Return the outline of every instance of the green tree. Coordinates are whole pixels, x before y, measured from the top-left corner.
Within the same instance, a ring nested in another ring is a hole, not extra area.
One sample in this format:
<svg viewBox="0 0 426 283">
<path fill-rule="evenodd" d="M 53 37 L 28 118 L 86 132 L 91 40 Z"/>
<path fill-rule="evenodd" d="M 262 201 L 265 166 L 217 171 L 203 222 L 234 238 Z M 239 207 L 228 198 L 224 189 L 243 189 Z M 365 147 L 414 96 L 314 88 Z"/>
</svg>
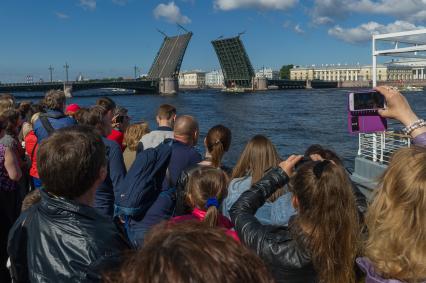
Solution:
<svg viewBox="0 0 426 283">
<path fill-rule="evenodd" d="M 288 65 L 283 65 L 280 70 L 280 78 L 283 79 L 290 79 L 290 69 L 291 69 L 295 66 L 292 64 Z"/>
</svg>

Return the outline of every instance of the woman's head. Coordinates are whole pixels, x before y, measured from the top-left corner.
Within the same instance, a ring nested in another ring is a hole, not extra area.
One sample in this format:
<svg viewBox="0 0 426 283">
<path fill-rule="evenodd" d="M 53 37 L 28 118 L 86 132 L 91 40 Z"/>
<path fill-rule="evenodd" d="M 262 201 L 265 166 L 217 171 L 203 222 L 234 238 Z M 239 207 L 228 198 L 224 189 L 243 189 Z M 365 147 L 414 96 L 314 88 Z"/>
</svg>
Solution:
<svg viewBox="0 0 426 283">
<path fill-rule="evenodd" d="M 220 204 L 225 196 L 226 197 L 228 180 L 226 173 L 219 169 L 208 166 L 201 166 L 191 173 L 188 181 L 187 188 L 186 202 L 191 209 L 197 208 L 206 212 L 204 221 L 209 226 L 214 228 L 217 224 L 218 210 Z"/>
<path fill-rule="evenodd" d="M 140 123 L 131 124 L 126 130 L 124 136 L 124 143 L 123 143 L 128 149 L 132 151 L 136 151 L 140 140 L 144 135 L 150 132 L 149 128 L 148 123 L 144 122 L 140 122 Z"/>
<path fill-rule="evenodd" d="M 5 133 L 14 136 L 18 135 L 18 129 L 20 125 L 21 120 L 20 117 L 20 113 L 16 110 L 9 109 L 9 110 L 4 111 L 3 114 L 5 116 L 6 120 Z"/>
<path fill-rule="evenodd" d="M 353 282 L 354 278 L 353 269 L 354 260 L 356 255 L 359 229 L 357 209 L 349 178 L 343 167 L 329 160 L 308 162 L 301 166 L 291 181 L 290 188 L 293 194 L 293 203 L 298 212 L 295 223 L 301 230 L 308 248 L 311 252 L 314 265 L 322 282 L 336 283 L 341 282 Z"/>
<path fill-rule="evenodd" d="M 375 197 L 367 213 L 366 220 L 369 234 L 365 249 L 365 254 L 373 263 L 377 272 L 388 278 L 393 278 L 408 282 L 419 282 L 426 279 L 426 161 L 426 149 L 417 147 L 398 150 L 393 156 L 388 168 L 382 177 Z"/>
<path fill-rule="evenodd" d="M 231 133 L 230 129 L 222 125 L 216 125 L 209 130 L 205 139 L 205 145 L 208 152 L 211 156 L 212 160 L 212 166 L 216 167 L 220 167 L 221 160 L 224 154 L 224 153 L 228 151 L 231 143 Z"/>
<path fill-rule="evenodd" d="M 256 135 L 248 142 L 235 167 L 232 174 L 232 178 L 237 178 L 242 177 L 248 174 L 252 175 L 252 185 L 258 181 L 263 177 L 265 170 L 278 165 L 280 161 L 280 159 L 275 147 L 269 139 L 262 135 Z"/>
</svg>

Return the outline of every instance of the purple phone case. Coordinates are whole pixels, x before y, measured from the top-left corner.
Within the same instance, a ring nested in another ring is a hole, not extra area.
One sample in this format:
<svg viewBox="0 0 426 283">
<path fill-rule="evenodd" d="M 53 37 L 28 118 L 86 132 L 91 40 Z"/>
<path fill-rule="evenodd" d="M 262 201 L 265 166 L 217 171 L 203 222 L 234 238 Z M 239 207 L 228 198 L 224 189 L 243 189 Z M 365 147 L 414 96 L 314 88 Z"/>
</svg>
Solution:
<svg viewBox="0 0 426 283">
<path fill-rule="evenodd" d="M 387 123 L 386 119 L 378 115 L 353 115 L 353 112 L 348 111 L 348 128 L 349 132 L 353 134 L 360 133 L 371 133 L 375 132 L 384 131 L 387 129 Z M 352 126 L 353 119 L 357 119 L 358 125 L 358 130 L 354 130 Z"/>
<path fill-rule="evenodd" d="M 387 129 L 387 120 L 379 115 L 375 112 L 369 111 L 349 111 L 349 95 L 348 93 L 348 128 L 349 132 L 353 134 L 360 133 L 371 133 L 375 132 L 384 131 Z M 356 120 L 357 126 L 354 128 L 353 124 Z"/>
</svg>

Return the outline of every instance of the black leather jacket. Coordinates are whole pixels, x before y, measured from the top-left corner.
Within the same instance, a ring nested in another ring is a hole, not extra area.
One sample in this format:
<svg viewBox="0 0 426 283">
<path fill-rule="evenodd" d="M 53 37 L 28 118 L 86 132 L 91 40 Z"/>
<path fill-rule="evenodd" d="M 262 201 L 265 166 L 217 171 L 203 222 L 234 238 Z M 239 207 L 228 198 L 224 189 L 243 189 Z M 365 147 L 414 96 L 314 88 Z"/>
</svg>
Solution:
<svg viewBox="0 0 426 283">
<path fill-rule="evenodd" d="M 265 262 L 277 282 L 296 283 L 302 283 L 317 282 L 317 275 L 313 267 L 309 251 L 302 245 L 304 244 L 303 233 L 298 232 L 299 228 L 290 221 L 289 228 L 285 226 L 275 226 L 263 225 L 258 221 L 254 215 L 259 207 L 263 205 L 266 199 L 270 197 L 278 188 L 282 187 L 289 182 L 289 177 L 280 167 L 270 169 L 260 181 L 253 185 L 250 189 L 243 193 L 240 197 L 230 209 L 230 214 L 236 230 L 242 242 L 254 250 Z M 364 197 L 358 190 L 355 194 L 358 206 L 362 206 Z"/>
<path fill-rule="evenodd" d="M 101 280 L 101 272 L 118 266 L 121 261 L 121 253 L 129 249 L 128 243 L 114 223 L 97 213 L 94 208 L 63 199 L 50 196 L 43 191 L 41 201 L 25 211 L 15 223 L 9 234 L 8 251 L 12 266 L 11 272 L 15 282 L 96 282 Z"/>
</svg>

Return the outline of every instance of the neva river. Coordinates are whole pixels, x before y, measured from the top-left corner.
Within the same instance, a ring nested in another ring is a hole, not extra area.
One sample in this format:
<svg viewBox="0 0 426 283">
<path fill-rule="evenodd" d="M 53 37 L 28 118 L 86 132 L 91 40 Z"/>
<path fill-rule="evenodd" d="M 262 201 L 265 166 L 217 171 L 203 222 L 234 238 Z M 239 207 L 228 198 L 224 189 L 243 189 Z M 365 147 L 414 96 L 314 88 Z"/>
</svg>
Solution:
<svg viewBox="0 0 426 283">
<path fill-rule="evenodd" d="M 143 120 L 149 122 L 151 130 L 156 128 L 155 115 L 157 107 L 161 104 L 168 103 L 175 105 L 178 111 L 178 115 L 184 114 L 193 115 L 198 119 L 200 126 L 200 136 L 198 148 L 203 153 L 203 140 L 209 128 L 217 124 L 222 124 L 230 128 L 232 132 L 232 142 L 230 150 L 225 156 L 225 164 L 234 165 L 248 140 L 255 134 L 263 134 L 272 140 L 283 158 L 294 153 L 302 154 L 309 145 L 317 143 L 335 150 L 344 160 L 346 166 L 352 168 L 358 145 L 357 136 L 350 135 L 347 130 L 347 93 L 352 90 L 336 89 L 311 90 L 279 90 L 241 94 L 227 94 L 214 90 L 208 90 L 184 92 L 174 97 L 164 97 L 156 95 L 122 95 L 104 90 L 96 90 L 80 92 L 76 95 L 85 95 L 67 100 L 67 103 L 76 103 L 82 106 L 94 105 L 98 95 L 107 95 L 113 98 L 117 104 L 128 109 L 133 122 Z M 414 92 L 405 94 L 411 105 L 420 117 L 426 118 L 426 92 Z M 395 122 L 392 127 L 401 127 Z"/>
</svg>

